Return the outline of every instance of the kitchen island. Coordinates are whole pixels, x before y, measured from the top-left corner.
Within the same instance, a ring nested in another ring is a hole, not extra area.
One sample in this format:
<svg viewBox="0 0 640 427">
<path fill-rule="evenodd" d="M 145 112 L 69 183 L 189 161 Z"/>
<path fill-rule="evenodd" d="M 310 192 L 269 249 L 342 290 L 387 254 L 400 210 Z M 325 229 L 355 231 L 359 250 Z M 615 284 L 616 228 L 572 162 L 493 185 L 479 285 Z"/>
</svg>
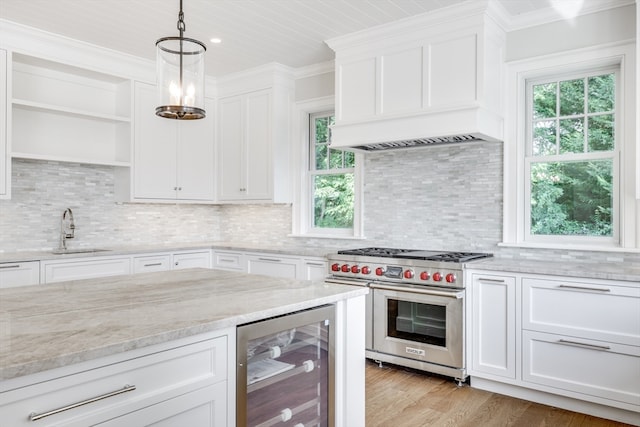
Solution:
<svg viewBox="0 0 640 427">
<path fill-rule="evenodd" d="M 141 420 L 148 420 L 145 409 L 155 414 L 183 411 L 180 400 L 204 400 L 199 407 L 210 415 L 213 425 L 235 425 L 235 326 L 330 304 L 336 305 L 336 393 L 335 397 L 336 425 L 364 425 L 364 296 L 366 288 L 293 280 L 207 269 L 184 270 L 75 281 L 56 284 L 0 290 L 0 419 L 4 423 L 20 409 L 27 412 L 19 414 L 15 425 L 28 425 L 30 414 L 53 410 L 85 399 L 75 399 L 77 389 L 85 389 L 87 399 L 110 392 L 109 388 L 93 391 L 91 384 L 113 378 L 121 380 L 114 396 L 45 418 L 37 423 L 46 426 L 48 422 L 83 425 L 107 422 L 111 425 L 125 425 L 136 420 L 135 413 L 140 413 Z M 150 378 L 152 386 L 136 385 L 136 391 L 125 380 L 142 371 L 140 378 Z M 206 398 L 215 394 L 220 398 L 217 403 L 207 406 Z M 127 416 L 124 424 L 116 421 L 121 414 Z"/>
</svg>

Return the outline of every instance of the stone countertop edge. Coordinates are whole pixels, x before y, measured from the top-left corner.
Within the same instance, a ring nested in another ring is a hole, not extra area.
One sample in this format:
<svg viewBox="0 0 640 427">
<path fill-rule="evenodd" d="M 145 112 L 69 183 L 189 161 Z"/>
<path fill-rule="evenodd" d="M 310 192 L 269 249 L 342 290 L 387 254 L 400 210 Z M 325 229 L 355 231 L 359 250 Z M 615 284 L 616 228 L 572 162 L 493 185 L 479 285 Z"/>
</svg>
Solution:
<svg viewBox="0 0 640 427">
<path fill-rule="evenodd" d="M 623 285 L 640 286 L 640 263 L 605 262 L 595 263 L 575 261 L 547 261 L 523 259 L 499 258 L 490 258 L 466 263 L 464 267 L 468 270 L 486 270 L 499 272 L 547 275 L 618 281 Z"/>
<path fill-rule="evenodd" d="M 303 281 L 208 269 L 188 269 L 169 272 L 145 273 L 136 275 L 62 282 L 42 287 L 30 287 L 0 289 L 0 382 L 57 368 L 148 346 L 282 315 L 364 295 L 369 291 L 366 287 L 326 284 L 321 281 Z M 226 305 L 215 304 L 224 297 Z M 159 318 L 165 312 L 167 319 Z M 254 293 L 255 301 L 249 300 Z"/>
<path fill-rule="evenodd" d="M 80 253 L 56 254 L 52 253 L 53 250 L 31 251 L 0 252 L 0 263 L 9 262 L 21 262 L 55 260 L 61 260 L 75 258 L 82 258 L 112 256 L 152 253 L 197 250 L 223 250 L 247 252 L 274 253 L 273 254 L 296 256 L 323 257 L 340 249 L 326 248 L 261 246 L 256 244 L 224 242 L 193 242 L 189 243 L 156 244 L 152 245 L 136 245 L 116 246 L 96 245 L 90 247 L 99 249 L 101 251 Z M 70 249 L 86 249 L 83 247 L 69 244 Z"/>
</svg>

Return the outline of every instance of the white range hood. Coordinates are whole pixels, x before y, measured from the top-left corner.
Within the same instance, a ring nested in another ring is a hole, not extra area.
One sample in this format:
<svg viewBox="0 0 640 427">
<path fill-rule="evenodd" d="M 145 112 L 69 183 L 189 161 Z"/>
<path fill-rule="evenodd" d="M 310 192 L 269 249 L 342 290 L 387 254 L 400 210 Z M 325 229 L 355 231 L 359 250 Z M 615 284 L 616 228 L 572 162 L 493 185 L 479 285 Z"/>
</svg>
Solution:
<svg viewBox="0 0 640 427">
<path fill-rule="evenodd" d="M 501 71 L 503 62 L 504 31 L 498 23 L 501 10 L 492 1 L 473 1 L 330 40 L 326 42 L 336 53 L 336 122 L 332 129 L 332 147 L 369 152 L 385 150 L 477 141 L 502 141 L 503 135 Z"/>
</svg>

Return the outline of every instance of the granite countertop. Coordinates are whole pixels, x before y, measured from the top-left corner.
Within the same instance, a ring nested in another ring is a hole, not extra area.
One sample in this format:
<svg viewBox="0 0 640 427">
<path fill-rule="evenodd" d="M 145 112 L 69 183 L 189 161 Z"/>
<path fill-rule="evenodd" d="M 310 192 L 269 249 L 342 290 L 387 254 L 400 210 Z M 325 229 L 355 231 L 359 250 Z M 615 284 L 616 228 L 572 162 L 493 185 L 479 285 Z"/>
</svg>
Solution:
<svg viewBox="0 0 640 427">
<path fill-rule="evenodd" d="M 101 256 L 107 256 L 130 255 L 140 253 L 152 253 L 203 249 L 226 250 L 249 252 L 271 253 L 282 255 L 318 257 L 325 257 L 328 253 L 337 251 L 336 249 L 305 247 L 288 247 L 261 245 L 248 243 L 226 242 L 214 241 L 216 242 L 197 242 L 144 245 L 96 246 L 96 248 L 105 250 L 95 252 L 55 254 L 50 251 L 32 251 L 0 252 L 0 262 L 20 262 L 50 260 L 59 260 L 67 258 L 81 258 Z"/>
<path fill-rule="evenodd" d="M 10 379 L 188 336 L 216 330 L 335 302 L 366 294 L 368 288 L 279 278 L 208 269 L 188 269 L 171 271 L 65 282 L 41 286 L 0 289 L 0 380 Z"/>
<path fill-rule="evenodd" d="M 521 259 L 499 258 L 489 258 L 465 264 L 465 268 L 518 273 L 541 274 L 597 279 L 620 281 L 627 285 L 635 285 L 640 286 L 640 263 L 603 262 L 593 263 L 568 260 L 556 261 L 545 261 Z"/>
</svg>

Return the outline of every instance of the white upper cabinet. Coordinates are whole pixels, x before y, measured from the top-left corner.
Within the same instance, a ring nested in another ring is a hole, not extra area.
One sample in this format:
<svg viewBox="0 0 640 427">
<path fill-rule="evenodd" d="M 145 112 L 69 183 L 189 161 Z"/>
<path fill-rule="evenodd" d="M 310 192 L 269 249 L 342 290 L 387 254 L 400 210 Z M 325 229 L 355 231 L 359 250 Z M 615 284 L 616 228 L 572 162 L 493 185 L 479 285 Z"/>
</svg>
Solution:
<svg viewBox="0 0 640 427">
<path fill-rule="evenodd" d="M 129 167 L 130 163 L 131 119 L 131 83 L 129 79 L 14 52 L 11 61 L 11 157 L 64 161 Z"/>
<path fill-rule="evenodd" d="M 132 200 L 141 201 L 183 200 L 192 201 L 214 201 L 214 128 L 215 106 L 212 100 L 206 99 L 207 117 L 199 120 L 178 121 L 161 118 L 155 115 L 156 99 L 156 89 L 155 85 L 135 82 L 135 126 Z"/>
<path fill-rule="evenodd" d="M 489 15 L 489 10 L 479 2 L 470 2 L 445 12 L 417 16 L 406 20 L 328 40 L 327 44 L 336 52 L 336 123 L 332 130 L 332 144 L 337 147 L 354 147 L 363 144 L 470 134 L 486 140 L 502 140 L 501 70 L 505 37 L 504 32 Z"/>
<path fill-rule="evenodd" d="M 8 74 L 7 69 L 7 54 L 6 50 L 0 49 L 0 135 L 0 199 L 10 198 L 10 175 L 11 167 L 10 158 L 8 154 L 7 135 L 6 131 L 7 127 L 7 79 Z"/>
<path fill-rule="evenodd" d="M 218 148 L 217 169 L 218 201 L 227 203 L 251 201 L 262 202 L 291 202 L 290 157 L 290 104 L 292 100 L 292 83 L 274 83 L 273 74 L 266 72 L 267 78 L 262 75 L 249 81 L 221 82 L 219 89 L 221 96 L 218 104 L 217 141 Z M 247 89 L 257 88 L 249 92 Z"/>
</svg>

